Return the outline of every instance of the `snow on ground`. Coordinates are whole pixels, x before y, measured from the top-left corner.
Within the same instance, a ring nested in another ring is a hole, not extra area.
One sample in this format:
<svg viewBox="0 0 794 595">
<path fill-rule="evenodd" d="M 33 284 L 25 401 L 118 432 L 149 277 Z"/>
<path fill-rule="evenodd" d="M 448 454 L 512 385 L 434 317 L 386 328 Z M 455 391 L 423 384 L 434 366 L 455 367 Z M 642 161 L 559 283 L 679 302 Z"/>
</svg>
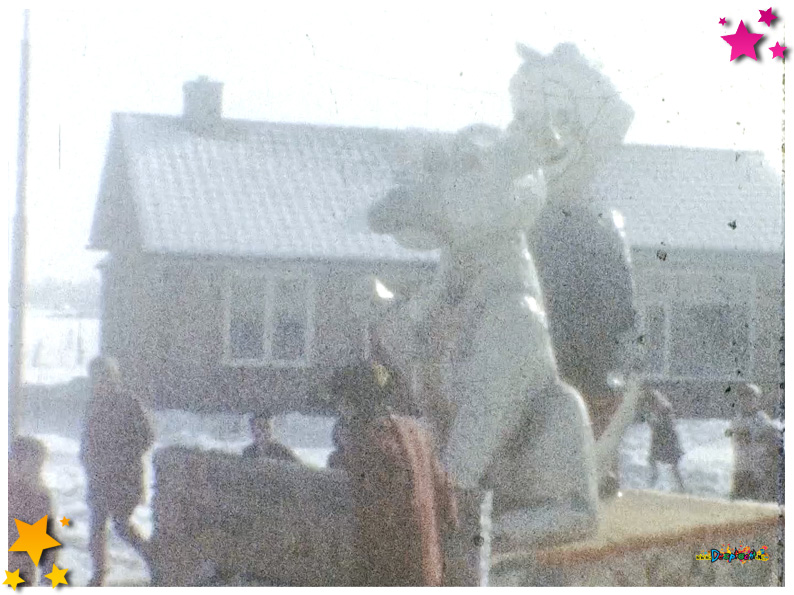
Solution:
<svg viewBox="0 0 794 595">
<path fill-rule="evenodd" d="M 46 311 L 27 310 L 25 324 L 25 381 L 32 384 L 49 384 L 62 383 L 87 374 L 87 363 L 99 352 L 99 320 L 70 318 Z M 85 478 L 78 459 L 79 444 L 77 440 L 52 433 L 35 434 L 49 447 L 49 457 L 42 476 L 53 495 L 56 518 L 64 516 L 72 519 L 71 526 L 57 530 L 65 545 L 58 554 L 60 566 L 68 568 L 70 584 L 83 586 L 90 577 L 90 561 L 87 549 L 88 533 L 88 512 L 85 502 Z M 680 465 L 686 490 L 692 494 L 727 498 L 733 465 L 731 443 L 724 435 L 728 420 L 679 420 L 677 428 L 685 454 Z M 180 411 L 163 411 L 155 415 L 157 448 L 173 445 L 240 453 L 250 441 L 246 417 L 234 415 L 198 415 Z M 651 432 L 646 424 L 630 426 L 624 437 L 620 453 L 621 485 L 625 488 L 647 488 L 652 473 L 646 462 Z M 122 541 L 112 534 L 109 539 L 109 582 L 127 584 L 147 581 L 147 573 L 142 560 Z M 276 437 L 295 447 L 304 441 L 299 436 L 314 434 L 324 436 L 330 447 L 330 421 L 286 416 L 276 428 Z M 295 448 L 296 454 L 309 465 L 324 466 L 331 448 Z M 146 502 L 135 510 L 134 520 L 148 536 L 152 531 L 151 484 Z M 669 472 L 662 471 L 657 489 L 673 490 L 673 482 Z"/>
<path fill-rule="evenodd" d="M 85 478 L 78 460 L 79 443 L 75 440 L 54 434 L 38 434 L 38 438 L 48 446 L 50 453 L 42 476 L 53 495 L 56 518 L 64 516 L 72 519 L 71 526 L 58 531 L 64 546 L 59 553 L 59 566 L 69 568 L 70 585 L 85 585 L 90 576 L 90 560 L 87 549 L 88 533 L 88 512 L 85 502 Z M 685 454 L 680 466 L 686 491 L 698 495 L 724 498 L 728 495 L 733 464 L 730 440 L 723 435 L 730 422 L 724 420 L 679 420 L 677 427 Z M 196 448 L 221 450 L 239 454 L 250 441 L 245 417 L 224 415 L 203 416 L 177 411 L 159 412 L 156 417 L 157 448 L 177 444 Z M 625 488 L 649 488 L 650 470 L 646 463 L 650 434 L 647 424 L 640 424 L 629 427 L 622 443 L 620 457 L 621 484 Z M 144 564 L 131 548 L 112 534 L 109 539 L 109 583 L 143 583 L 148 578 Z M 150 488 L 146 504 L 136 508 L 134 520 L 148 536 L 152 533 L 151 498 L 151 468 L 149 468 Z M 295 451 L 308 465 L 323 466 L 331 452 L 330 448 L 300 448 Z M 673 482 L 669 473 L 661 472 L 657 489 L 672 490 Z"/>
<path fill-rule="evenodd" d="M 685 454 L 680 463 L 680 470 L 686 491 L 695 495 L 717 497 L 727 497 L 729 493 L 733 463 L 733 454 L 731 440 L 724 435 L 730 424 L 730 420 L 710 419 L 701 420 L 686 419 L 677 421 L 676 428 Z M 630 427 L 624 436 L 620 453 L 621 485 L 625 488 L 649 488 L 652 469 L 646 464 L 650 443 L 650 429 L 647 424 L 637 424 Z M 667 468 L 660 473 L 658 489 L 673 490 L 674 481 Z"/>
<path fill-rule="evenodd" d="M 42 310 L 28 309 L 25 311 L 23 352 L 24 356 L 24 380 L 30 384 L 52 384 L 65 383 L 76 377 L 87 376 L 87 365 L 99 352 L 99 337 L 100 321 L 97 319 L 66 317 L 59 313 Z"/>
</svg>

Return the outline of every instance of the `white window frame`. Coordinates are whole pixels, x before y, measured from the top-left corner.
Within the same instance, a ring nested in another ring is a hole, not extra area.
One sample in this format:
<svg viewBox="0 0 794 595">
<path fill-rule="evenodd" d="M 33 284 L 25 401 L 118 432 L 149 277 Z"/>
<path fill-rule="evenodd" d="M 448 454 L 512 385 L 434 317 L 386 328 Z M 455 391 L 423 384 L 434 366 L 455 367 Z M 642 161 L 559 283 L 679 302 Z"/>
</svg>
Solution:
<svg viewBox="0 0 794 595">
<path fill-rule="evenodd" d="M 311 275 L 291 272 L 287 273 L 275 271 L 263 272 L 247 272 L 230 272 L 225 275 L 223 287 L 223 318 L 222 325 L 223 347 L 222 361 L 224 365 L 234 367 L 304 368 L 310 366 L 313 360 L 315 305 L 315 285 Z M 263 297 L 265 305 L 263 342 L 264 352 L 262 358 L 233 358 L 231 344 L 232 284 L 235 278 L 260 279 L 264 288 Z M 292 360 L 276 359 L 272 357 L 272 345 L 274 329 L 275 294 L 276 284 L 281 280 L 298 279 L 306 283 L 306 327 L 304 357 Z"/>
</svg>

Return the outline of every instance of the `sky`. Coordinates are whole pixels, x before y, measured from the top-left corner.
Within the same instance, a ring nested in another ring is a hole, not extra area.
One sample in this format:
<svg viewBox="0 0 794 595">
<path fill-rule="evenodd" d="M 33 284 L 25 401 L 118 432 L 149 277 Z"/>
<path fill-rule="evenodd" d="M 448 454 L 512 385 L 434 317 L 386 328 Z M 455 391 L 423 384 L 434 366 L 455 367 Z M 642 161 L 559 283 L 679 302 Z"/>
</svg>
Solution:
<svg viewBox="0 0 794 595">
<path fill-rule="evenodd" d="M 257 9 L 224 3 L 223 8 L 177 3 L 65 10 L 41 3 L 32 3 L 28 175 L 29 232 L 28 277 L 33 280 L 49 277 L 79 280 L 97 276 L 95 264 L 103 255 L 85 251 L 113 113 L 127 111 L 178 115 L 182 108 L 182 83 L 202 74 L 224 82 L 224 116 L 256 120 L 308 122 L 392 128 L 417 127 L 452 130 L 477 121 L 505 126 L 511 117 L 507 85 L 520 62 L 514 46 L 517 41 L 547 53 L 559 42 L 573 41 L 583 54 L 606 73 L 636 113 L 626 142 L 678 145 L 764 151 L 772 168 L 781 171 L 783 62 L 767 49 L 778 41 L 785 46 L 786 8 L 774 6 L 772 28 L 758 21 L 765 7 L 752 2 L 680 2 L 676 0 L 647 7 L 635 2 L 557 2 L 544 7 L 538 2 L 495 2 L 469 8 L 449 2 L 399 2 L 268 3 Z M 16 132 L 22 8 L 6 7 L 0 15 L 0 75 L 3 81 L 0 129 L 3 191 L 9 198 L 9 225 L 16 185 Z M 766 35 L 756 46 L 759 61 L 744 57 L 730 62 L 730 47 L 720 36 L 735 33 L 741 19 L 752 32 Z"/>
</svg>

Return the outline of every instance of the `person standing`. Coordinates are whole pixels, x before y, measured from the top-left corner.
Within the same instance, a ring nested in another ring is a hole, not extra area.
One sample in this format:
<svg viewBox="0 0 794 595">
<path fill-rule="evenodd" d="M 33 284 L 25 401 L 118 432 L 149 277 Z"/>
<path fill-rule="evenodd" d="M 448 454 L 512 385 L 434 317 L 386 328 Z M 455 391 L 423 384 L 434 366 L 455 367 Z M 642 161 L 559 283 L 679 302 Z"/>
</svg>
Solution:
<svg viewBox="0 0 794 595">
<path fill-rule="evenodd" d="M 18 437 L 13 442 L 10 449 L 8 475 L 8 528 L 10 548 L 19 537 L 15 519 L 31 525 L 39 521 L 42 517 L 47 516 L 50 525 L 54 522 L 50 494 L 42 482 L 41 473 L 47 453 L 46 447 L 38 440 L 28 437 Z M 36 566 L 27 552 L 8 552 L 9 571 L 20 570 L 20 576 L 29 587 L 36 584 Z M 41 577 L 50 572 L 55 559 L 55 549 L 49 548 L 43 551 L 39 563 L 40 570 L 38 579 L 41 584 Z M 53 531 L 48 528 L 47 533 L 52 536 Z"/>
<path fill-rule="evenodd" d="M 659 469 L 662 464 L 670 465 L 678 487 L 683 491 L 684 487 L 679 468 L 679 462 L 683 455 L 683 451 L 675 428 L 673 407 L 666 397 L 657 390 L 652 390 L 648 399 L 649 413 L 649 422 L 651 430 L 651 444 L 648 462 L 652 469 L 651 488 L 655 487 L 658 479 Z"/>
<path fill-rule="evenodd" d="M 345 436 L 338 463 L 350 479 L 357 525 L 355 551 L 358 570 L 356 584 L 372 586 L 440 586 L 444 584 L 444 534 L 456 525 L 457 510 L 452 486 L 437 457 L 433 442 L 426 428 L 414 418 L 393 414 L 388 404 L 394 385 L 383 374 L 383 370 L 365 362 L 337 370 L 331 382 L 331 390 L 340 402 Z"/>
<path fill-rule="evenodd" d="M 744 383 L 735 388 L 739 404 L 739 417 L 732 424 L 726 435 L 732 438 L 734 453 L 734 469 L 731 494 L 732 499 L 755 500 L 769 502 L 778 501 L 778 464 L 782 443 L 782 432 L 780 427 L 767 413 L 760 409 L 762 393 L 759 387 L 753 384 Z"/>
<path fill-rule="evenodd" d="M 137 399 L 123 388 L 118 364 L 114 358 L 99 356 L 91 362 L 89 368 L 92 392 L 82 437 L 80 454 L 87 478 L 87 502 L 90 513 L 89 547 L 94 571 L 88 586 L 102 586 L 106 573 L 106 528 L 108 519 L 112 519 L 115 532 L 131 545 L 148 562 L 149 558 L 145 541 L 131 521 L 133 511 L 143 499 L 145 491 L 144 484 L 143 456 L 153 443 L 153 434 L 142 408 Z"/>
</svg>

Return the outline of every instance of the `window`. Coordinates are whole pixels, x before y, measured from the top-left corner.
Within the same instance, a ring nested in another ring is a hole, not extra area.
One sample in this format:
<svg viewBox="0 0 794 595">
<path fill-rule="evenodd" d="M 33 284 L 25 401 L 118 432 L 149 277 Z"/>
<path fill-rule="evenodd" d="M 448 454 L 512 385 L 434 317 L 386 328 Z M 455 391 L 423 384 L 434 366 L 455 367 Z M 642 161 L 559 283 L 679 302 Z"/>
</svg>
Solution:
<svg viewBox="0 0 794 595">
<path fill-rule="evenodd" d="M 312 288 L 308 279 L 300 276 L 252 275 L 231 275 L 227 286 L 226 307 L 225 359 L 230 363 L 238 365 L 272 364 L 277 365 L 304 365 L 308 363 L 310 349 L 312 313 Z"/>
<path fill-rule="evenodd" d="M 731 304 L 682 304 L 652 305 L 646 308 L 644 320 L 645 326 L 644 345 L 647 353 L 646 370 L 647 375 L 681 378 L 734 379 L 739 375 L 748 377 L 751 357 L 750 313 L 747 304 L 739 302 Z"/>
</svg>

